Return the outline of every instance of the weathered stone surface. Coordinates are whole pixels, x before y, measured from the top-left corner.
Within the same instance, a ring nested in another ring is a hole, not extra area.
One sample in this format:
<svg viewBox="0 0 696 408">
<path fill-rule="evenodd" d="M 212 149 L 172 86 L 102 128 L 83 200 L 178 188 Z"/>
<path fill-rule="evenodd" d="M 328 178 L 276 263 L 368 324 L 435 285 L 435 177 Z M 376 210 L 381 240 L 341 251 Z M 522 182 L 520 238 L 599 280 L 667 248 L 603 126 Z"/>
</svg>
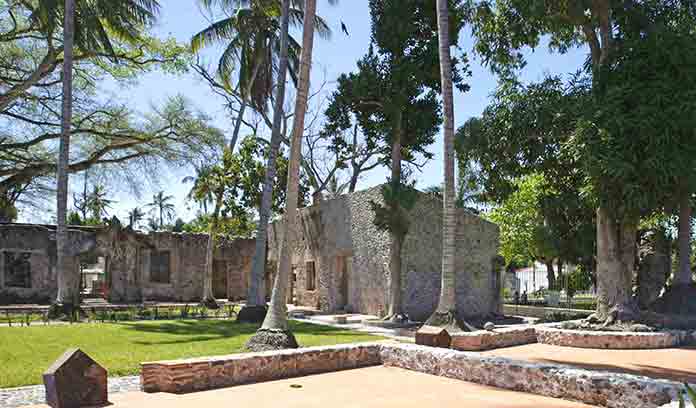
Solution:
<svg viewBox="0 0 696 408">
<path fill-rule="evenodd" d="M 529 326 L 521 328 L 504 328 L 493 331 L 481 331 L 457 333 L 452 335 L 451 348 L 463 351 L 476 351 L 489 350 L 504 347 L 535 343 L 537 342 L 536 332 L 534 327 Z"/>
<path fill-rule="evenodd" d="M 240 354 L 183 360 L 148 362 L 141 364 L 141 380 L 144 392 L 187 393 L 237 385 L 260 382 L 327 372 L 372 366 L 381 364 L 380 343 L 364 343 L 350 345 L 315 347 L 299 349 Z"/>
<path fill-rule="evenodd" d="M 292 262 L 297 279 L 294 283 L 295 300 L 298 305 L 316 307 L 329 312 L 338 312 L 344 310 L 380 316 L 384 316 L 388 307 L 388 297 L 390 238 L 388 233 L 377 229 L 374 223 L 374 213 L 369 202 L 382 200 L 380 186 L 324 201 L 298 211 L 298 223 L 301 236 L 293 249 Z M 402 294 L 404 310 L 411 320 L 425 321 L 435 309 L 440 289 L 441 264 L 442 204 L 438 197 L 422 193 L 410 214 L 411 223 L 402 251 Z M 499 230 L 496 225 L 460 208 L 457 213 L 456 252 L 457 285 L 456 289 L 457 311 L 464 318 L 485 316 L 499 312 L 501 271 L 492 263 L 497 254 Z M 269 227 L 269 259 L 271 263 L 277 261 L 279 244 L 283 233 L 280 221 Z M 310 282 L 313 269 L 316 273 L 315 282 Z"/>
<path fill-rule="evenodd" d="M 583 402 L 588 404 L 613 408 L 655 408 L 674 400 L 681 385 L 674 382 L 624 374 L 586 370 L 560 365 L 530 363 L 472 353 L 405 344 L 383 344 L 381 353 L 383 364 L 500 388 Z"/>
<path fill-rule="evenodd" d="M 688 342 L 689 334 L 684 331 L 652 332 L 620 332 L 598 331 L 568 330 L 549 327 L 536 327 L 537 341 L 540 343 L 561 346 L 584 348 L 613 349 L 649 349 L 668 348 L 682 345 Z"/>
<path fill-rule="evenodd" d="M 118 229 L 110 227 L 85 227 L 71 226 L 69 233 L 69 249 L 76 273 L 79 265 L 77 257 L 81 254 L 108 256 L 107 274 L 110 278 L 108 296 L 111 302 L 170 301 L 196 302 L 201 298 L 203 281 L 201 273 L 205 268 L 206 249 L 208 238 L 207 234 L 156 232 L 145 234 L 128 229 Z M 56 258 L 55 225 L 0 224 L 0 302 L 4 298 L 30 302 L 47 301 L 54 297 L 57 289 L 55 268 Z M 254 251 L 254 240 L 243 239 L 219 240 L 214 256 L 214 278 L 213 288 L 216 296 L 237 300 L 246 297 L 247 283 Z M 151 256 L 154 251 L 168 254 L 168 280 L 156 282 L 151 275 Z"/>
<path fill-rule="evenodd" d="M 46 389 L 46 403 L 54 408 L 71 408 L 102 405 L 108 403 L 107 386 L 107 371 L 96 362 L 79 349 L 70 349 L 63 354 L 43 375 L 44 384 Z"/>
</svg>

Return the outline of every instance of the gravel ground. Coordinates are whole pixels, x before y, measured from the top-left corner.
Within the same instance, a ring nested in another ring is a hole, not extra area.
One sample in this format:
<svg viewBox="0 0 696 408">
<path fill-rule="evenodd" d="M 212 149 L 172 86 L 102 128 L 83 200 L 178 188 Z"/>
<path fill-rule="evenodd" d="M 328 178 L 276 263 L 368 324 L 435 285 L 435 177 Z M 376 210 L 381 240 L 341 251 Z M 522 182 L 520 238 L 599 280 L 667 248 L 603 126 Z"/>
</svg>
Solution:
<svg viewBox="0 0 696 408">
<path fill-rule="evenodd" d="M 43 385 L 23 387 L 6 389 L 0 389 L 0 407 L 5 408 L 14 408 L 30 405 L 45 404 L 45 394 Z M 140 376 L 129 376 L 127 377 L 116 377 L 108 379 L 108 390 L 109 394 L 138 391 L 140 390 Z"/>
</svg>

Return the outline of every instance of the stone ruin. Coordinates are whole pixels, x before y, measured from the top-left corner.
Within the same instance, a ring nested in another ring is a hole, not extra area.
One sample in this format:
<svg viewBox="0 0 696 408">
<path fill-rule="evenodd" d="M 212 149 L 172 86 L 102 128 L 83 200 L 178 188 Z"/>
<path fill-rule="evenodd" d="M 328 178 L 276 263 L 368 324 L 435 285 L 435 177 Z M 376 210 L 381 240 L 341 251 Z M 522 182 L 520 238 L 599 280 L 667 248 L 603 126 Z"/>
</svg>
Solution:
<svg viewBox="0 0 696 408">
<path fill-rule="evenodd" d="M 299 211 L 300 233 L 292 254 L 292 272 L 288 302 L 329 312 L 361 313 L 382 316 L 388 309 L 390 238 L 388 233 L 376 228 L 370 202 L 381 200 L 380 186 L 318 203 Z M 105 280 L 103 296 L 111 302 L 171 301 L 197 302 L 202 294 L 207 234 L 160 232 L 145 233 L 114 227 L 70 227 L 71 247 L 77 274 L 82 256 L 104 257 Z M 457 308 L 464 317 L 483 317 L 502 312 L 502 267 L 497 260 L 499 230 L 497 226 L 463 209 L 458 209 L 456 233 Z M 50 300 L 56 293 L 55 227 L 50 225 L 0 224 L 0 304 L 39 299 Z M 402 254 L 402 295 L 405 312 L 414 320 L 425 320 L 436 307 L 440 291 L 442 228 L 442 202 L 433 194 L 422 194 L 411 212 L 411 226 L 404 243 Z M 245 298 L 254 254 L 254 241 L 249 239 L 221 239 L 215 251 L 213 291 L 216 297 L 237 300 Z M 282 230 L 280 221 L 269 226 L 268 259 L 265 288 L 270 291 Z"/>
<path fill-rule="evenodd" d="M 103 257 L 105 285 L 92 289 L 113 303 L 132 303 L 144 301 L 163 301 L 194 302 L 201 298 L 202 290 L 202 274 L 206 261 L 205 253 L 208 238 L 207 234 L 192 234 L 165 232 L 142 233 L 128 228 L 69 226 L 69 248 L 76 274 L 80 274 L 85 265 L 84 258 Z M 57 290 L 55 225 L 0 224 L 0 304 L 19 303 L 45 303 L 54 297 Z M 244 298 L 254 250 L 254 241 L 247 239 L 220 239 L 215 251 L 213 269 L 214 274 L 213 289 L 215 297 L 236 300 Z"/>
</svg>

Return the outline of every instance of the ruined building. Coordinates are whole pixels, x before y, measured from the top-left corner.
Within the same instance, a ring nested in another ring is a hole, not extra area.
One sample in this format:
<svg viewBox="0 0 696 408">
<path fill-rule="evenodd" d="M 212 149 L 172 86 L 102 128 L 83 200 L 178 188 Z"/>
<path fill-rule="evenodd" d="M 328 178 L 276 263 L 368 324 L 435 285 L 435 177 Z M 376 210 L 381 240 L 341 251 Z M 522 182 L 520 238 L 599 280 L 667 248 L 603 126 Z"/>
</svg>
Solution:
<svg viewBox="0 0 696 408">
<path fill-rule="evenodd" d="M 341 311 L 365 313 L 381 316 L 386 314 L 389 291 L 390 236 L 387 232 L 379 231 L 373 222 L 374 214 L 369 201 L 381 201 L 380 186 L 329 200 L 300 210 L 298 221 L 299 238 L 296 242 L 292 257 L 293 268 L 290 299 L 297 305 L 309 306 L 331 312 Z M 456 235 L 456 287 L 457 309 L 462 317 L 479 317 L 499 313 L 501 304 L 502 265 L 496 264 L 499 242 L 499 230 L 497 226 L 463 209 L 458 209 Z M 412 320 L 426 320 L 437 306 L 441 284 L 442 224 L 442 201 L 436 195 L 422 193 L 410 214 L 411 224 L 402 249 L 402 295 L 404 310 Z M 275 222 L 269 232 L 269 264 L 277 261 L 279 241 L 282 235 L 281 223 Z"/>
<path fill-rule="evenodd" d="M 201 298 L 202 290 L 202 272 L 205 266 L 207 235 L 164 232 L 154 232 L 147 234 L 117 227 L 70 227 L 70 252 L 75 258 L 74 267 L 77 274 L 87 264 L 102 257 L 104 283 L 83 285 L 112 302 L 170 301 L 193 302 Z M 55 226 L 22 224 L 0 224 L 0 303 L 35 302 L 46 302 L 55 296 L 57 285 L 55 264 L 56 260 Z M 242 239 L 227 240 L 221 239 L 215 251 L 213 269 L 213 290 L 216 297 L 237 300 L 246 296 L 246 288 L 254 250 L 254 240 Z M 94 271 L 90 270 L 89 274 L 93 277 Z"/>
<path fill-rule="evenodd" d="M 293 251 L 293 271 L 289 301 L 302 306 L 314 307 L 327 312 L 347 311 L 378 315 L 386 314 L 388 298 L 390 235 L 375 228 L 370 201 L 382 199 L 379 187 L 331 199 L 300 210 L 299 217 L 300 234 Z M 201 297 L 207 235 L 164 232 L 143 233 L 116 227 L 70 227 L 71 251 L 75 258 L 76 273 L 88 263 L 96 263 L 98 256 L 103 258 L 104 284 L 86 285 L 113 302 L 168 301 L 195 302 Z M 55 226 L 0 223 L 0 303 L 43 300 L 47 301 L 56 294 Z M 497 226 L 463 209 L 458 209 L 456 235 L 457 307 L 462 316 L 478 317 L 498 313 L 501 303 L 502 268 L 496 264 L 499 231 Z M 442 202 L 432 194 L 422 194 L 411 212 L 411 225 L 402 250 L 402 285 L 404 308 L 411 319 L 426 319 L 436 307 L 440 289 L 442 230 Z M 221 240 L 214 256 L 214 292 L 216 297 L 237 300 L 245 297 L 254 251 L 253 239 Z M 276 222 L 269 227 L 268 265 L 276 266 L 282 223 Z M 268 268 L 266 287 L 270 289 L 272 268 Z M 94 269 L 90 266 L 89 273 L 94 277 Z"/>
</svg>

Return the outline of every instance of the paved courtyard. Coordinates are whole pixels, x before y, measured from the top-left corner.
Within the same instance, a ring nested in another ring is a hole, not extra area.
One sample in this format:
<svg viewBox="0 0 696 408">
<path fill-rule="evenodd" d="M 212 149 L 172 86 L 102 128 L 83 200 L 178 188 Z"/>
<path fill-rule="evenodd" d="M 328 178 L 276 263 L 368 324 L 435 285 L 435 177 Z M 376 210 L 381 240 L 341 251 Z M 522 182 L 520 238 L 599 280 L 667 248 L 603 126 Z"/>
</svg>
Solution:
<svg viewBox="0 0 696 408">
<path fill-rule="evenodd" d="M 527 345 L 498 349 L 486 352 L 484 354 L 507 357 L 514 359 L 545 363 L 567 364 L 589 369 L 619 372 L 647 376 L 652 378 L 667 379 L 682 382 L 696 383 L 696 347 L 687 347 L 675 349 L 635 350 L 610 350 L 573 348 L 541 344 L 531 344 Z"/>
<path fill-rule="evenodd" d="M 391 367 L 380 366 L 242 386 L 183 395 L 163 394 L 147 394 L 139 392 L 119 394 L 111 398 L 112 408 L 153 408 L 228 407 L 232 405 L 242 407 L 272 408 L 281 405 L 287 408 L 325 408 L 327 404 L 333 408 L 425 408 L 429 407 L 506 408 L 588 408 L 588 405 L 493 388 Z"/>
</svg>

